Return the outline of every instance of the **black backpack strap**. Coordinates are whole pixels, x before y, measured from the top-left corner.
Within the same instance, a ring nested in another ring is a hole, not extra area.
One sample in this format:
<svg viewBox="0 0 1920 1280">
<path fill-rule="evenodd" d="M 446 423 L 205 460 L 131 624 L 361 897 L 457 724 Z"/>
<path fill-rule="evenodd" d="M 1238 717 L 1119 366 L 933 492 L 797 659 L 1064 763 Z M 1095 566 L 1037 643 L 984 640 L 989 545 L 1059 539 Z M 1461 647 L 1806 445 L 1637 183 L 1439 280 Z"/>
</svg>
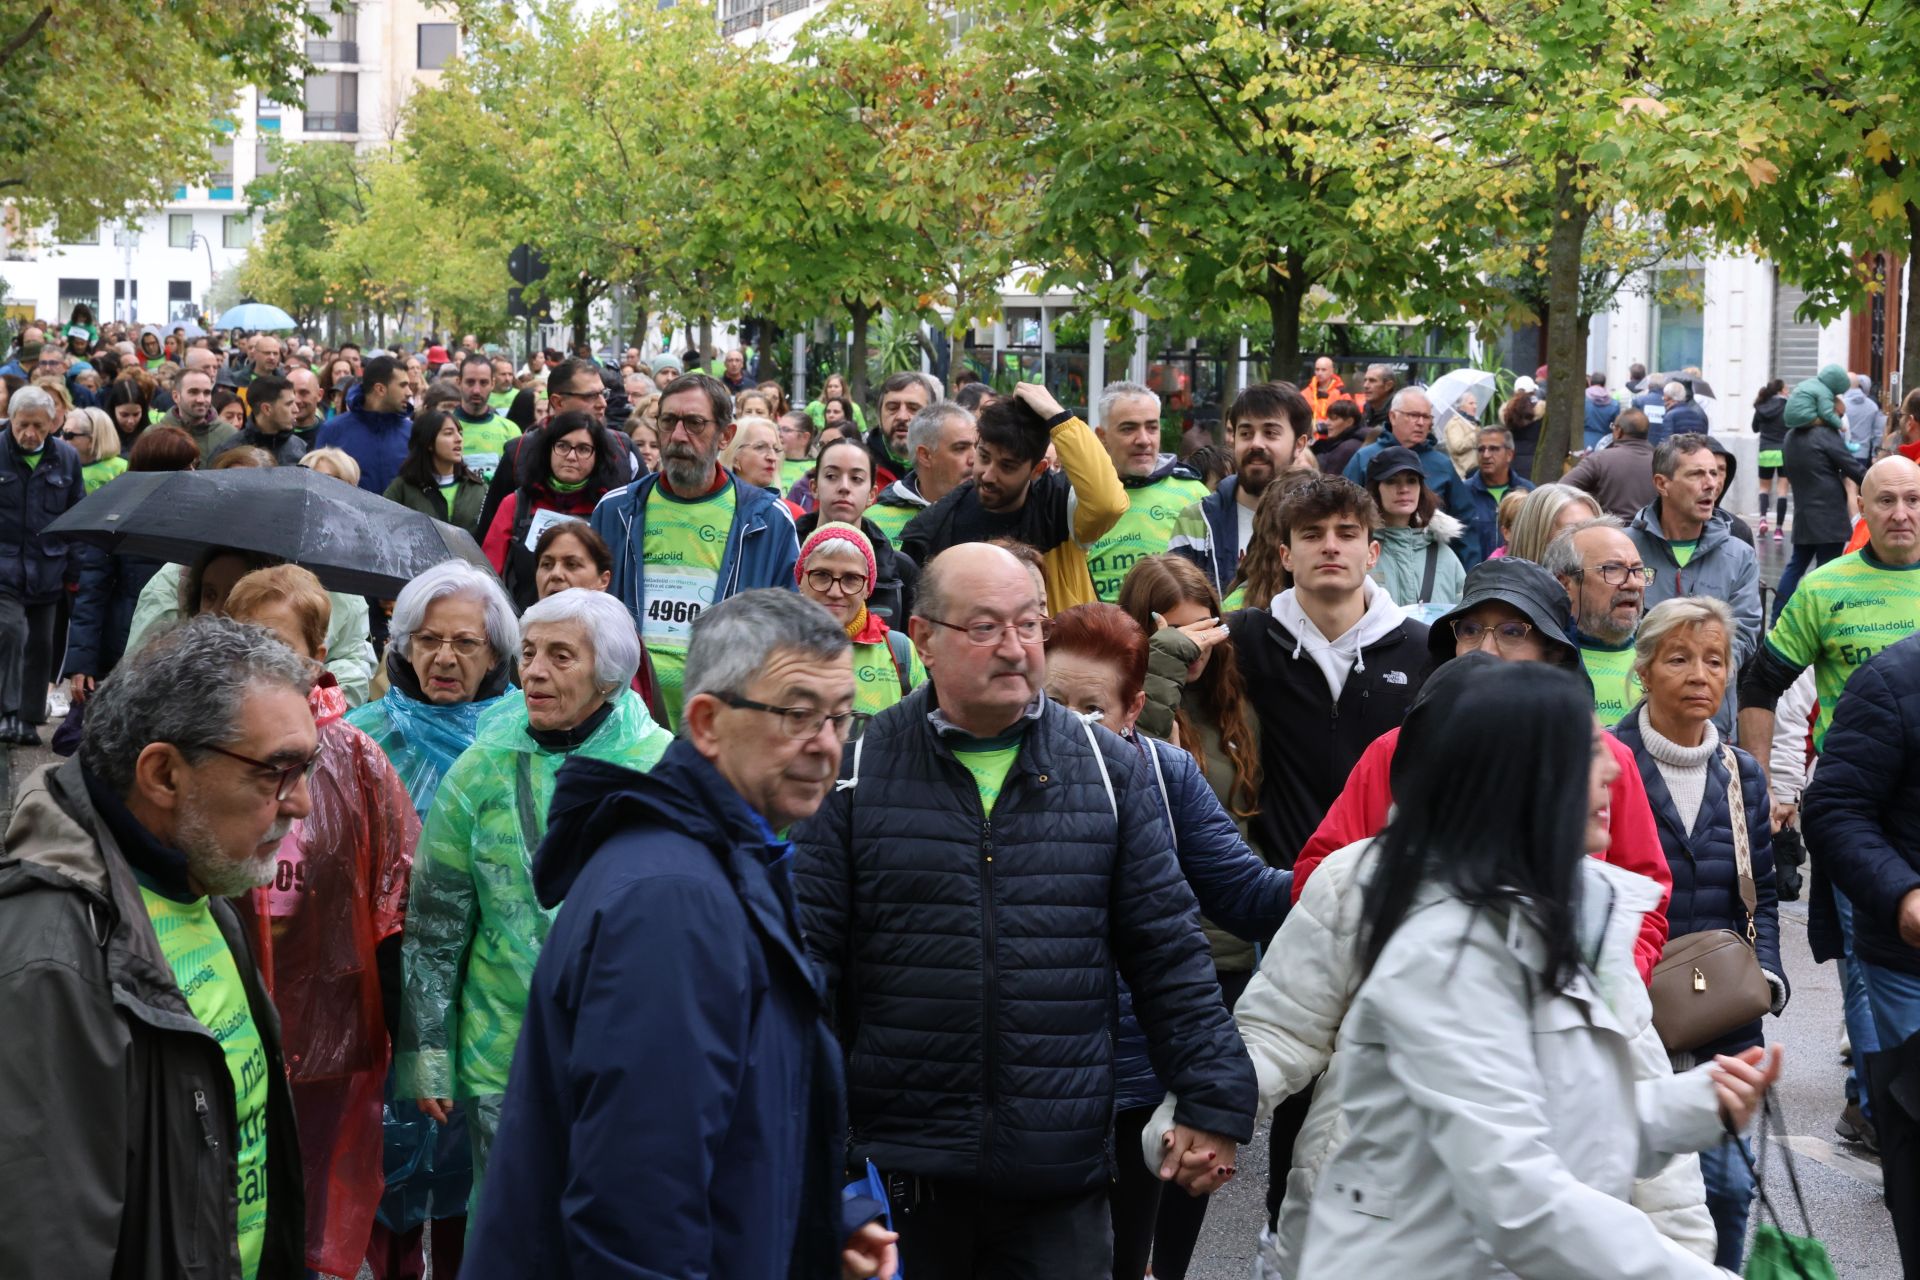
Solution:
<svg viewBox="0 0 1920 1280">
<path fill-rule="evenodd" d="M 1423 576 L 1416 603 L 1425 605 L 1430 602 L 1435 583 L 1438 559 L 1441 548 L 1437 542 L 1430 540 L 1425 555 Z"/>
</svg>

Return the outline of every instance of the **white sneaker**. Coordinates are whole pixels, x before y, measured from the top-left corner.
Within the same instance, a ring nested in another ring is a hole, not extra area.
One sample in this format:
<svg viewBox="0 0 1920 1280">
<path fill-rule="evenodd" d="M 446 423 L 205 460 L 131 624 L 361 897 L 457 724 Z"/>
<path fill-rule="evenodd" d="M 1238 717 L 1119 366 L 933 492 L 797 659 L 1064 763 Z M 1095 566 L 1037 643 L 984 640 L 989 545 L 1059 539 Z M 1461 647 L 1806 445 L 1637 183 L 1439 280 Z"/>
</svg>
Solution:
<svg viewBox="0 0 1920 1280">
<path fill-rule="evenodd" d="M 49 723 L 56 723 L 64 719 L 71 711 L 71 699 L 69 689 L 63 684 L 51 686 L 47 700 L 47 710 Z"/>
</svg>

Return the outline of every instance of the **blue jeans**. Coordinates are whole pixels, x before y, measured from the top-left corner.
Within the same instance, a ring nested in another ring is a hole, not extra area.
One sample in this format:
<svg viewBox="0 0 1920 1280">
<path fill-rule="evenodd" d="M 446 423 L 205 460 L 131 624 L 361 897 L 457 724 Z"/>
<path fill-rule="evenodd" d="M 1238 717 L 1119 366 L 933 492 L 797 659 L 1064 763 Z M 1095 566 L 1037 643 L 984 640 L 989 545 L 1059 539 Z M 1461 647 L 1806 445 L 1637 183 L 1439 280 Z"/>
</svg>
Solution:
<svg viewBox="0 0 1920 1280">
<path fill-rule="evenodd" d="M 1849 900 L 1836 887 L 1834 896 L 1843 938 L 1843 957 L 1840 962 L 1843 992 L 1843 1014 L 1852 1051 L 1852 1061 L 1846 1081 L 1847 1101 L 1857 1103 L 1868 1120 L 1872 1118 L 1865 1078 L 1865 1061 L 1867 1056 L 1878 1051 L 1882 1044 L 1870 1004 L 1863 965 L 1853 957 L 1853 911 Z"/>
<path fill-rule="evenodd" d="M 1865 961 L 1854 960 L 1854 967 L 1861 971 L 1880 1046 L 1891 1047 L 1900 1045 L 1920 1033 L 1920 976 L 1891 969 Z"/>
<path fill-rule="evenodd" d="M 1777 582 L 1772 621 L 1776 622 L 1802 577 L 1811 569 L 1841 555 L 1845 549 L 1845 543 L 1795 545 L 1791 559 Z"/>
<path fill-rule="evenodd" d="M 1715 1225 L 1717 1238 L 1715 1265 L 1737 1273 L 1742 1265 L 1745 1235 L 1755 1189 L 1752 1175 L 1733 1138 L 1725 1138 L 1717 1146 L 1701 1152 L 1699 1158 L 1705 1189 L 1706 1203 Z M 1746 1139 L 1738 1139 L 1741 1148 L 1749 1159 L 1753 1151 Z"/>
</svg>

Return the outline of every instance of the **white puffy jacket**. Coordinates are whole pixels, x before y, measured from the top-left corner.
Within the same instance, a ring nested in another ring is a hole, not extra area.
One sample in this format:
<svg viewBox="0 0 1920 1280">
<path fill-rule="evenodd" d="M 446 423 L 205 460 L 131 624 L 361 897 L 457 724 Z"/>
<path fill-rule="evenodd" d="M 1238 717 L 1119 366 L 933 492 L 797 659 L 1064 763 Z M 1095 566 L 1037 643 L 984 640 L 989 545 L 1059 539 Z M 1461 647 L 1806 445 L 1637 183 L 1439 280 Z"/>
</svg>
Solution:
<svg viewBox="0 0 1920 1280">
<path fill-rule="evenodd" d="M 1263 957 L 1262 964 L 1235 1008 L 1236 1022 L 1255 1067 L 1259 1090 L 1257 1125 L 1268 1120 L 1274 1107 L 1325 1073 L 1294 1146 L 1276 1232 L 1263 1232 L 1255 1276 L 1296 1280 L 1319 1171 L 1348 1133 L 1337 1102 L 1341 1061 L 1334 1044 L 1362 978 L 1358 961 L 1361 897 L 1358 879 L 1372 840 L 1346 845 L 1320 864 Z M 1696 1155 L 1674 1157 L 1656 1175 L 1634 1181 L 1631 1202 L 1649 1216 L 1659 1233 L 1702 1259 L 1712 1260 L 1717 1242 Z M 1632 940 L 1640 911 L 1629 921 L 1615 921 L 1606 934 L 1620 955 L 1600 966 L 1596 981 L 1619 1020 L 1637 1033 L 1632 1043 L 1636 1068 L 1643 1080 L 1672 1074 L 1668 1058 L 1651 1024 L 1651 1004 L 1632 961 Z M 1174 1097 L 1169 1095 L 1142 1132 L 1142 1156 L 1155 1170 L 1173 1121 Z M 1593 866 L 1637 882 L 1642 878 L 1589 859 Z"/>
</svg>

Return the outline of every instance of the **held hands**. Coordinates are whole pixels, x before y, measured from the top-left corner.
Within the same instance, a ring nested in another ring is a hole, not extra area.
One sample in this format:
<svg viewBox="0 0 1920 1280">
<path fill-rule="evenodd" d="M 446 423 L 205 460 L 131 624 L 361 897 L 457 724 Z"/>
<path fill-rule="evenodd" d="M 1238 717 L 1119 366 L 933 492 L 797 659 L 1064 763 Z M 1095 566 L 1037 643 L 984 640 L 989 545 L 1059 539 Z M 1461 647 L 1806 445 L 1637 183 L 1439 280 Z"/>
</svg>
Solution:
<svg viewBox="0 0 1920 1280">
<path fill-rule="evenodd" d="M 1777 833 L 1793 824 L 1798 816 L 1798 803 L 1774 801 L 1771 806 L 1772 829 Z"/>
<path fill-rule="evenodd" d="M 1013 397 L 1024 403 L 1043 419 L 1049 419 L 1062 412 L 1063 408 L 1056 398 L 1044 385 L 1032 383 L 1023 382 L 1016 385 Z"/>
<path fill-rule="evenodd" d="M 1157 1175 L 1164 1181 L 1174 1181 L 1194 1197 L 1217 1190 L 1233 1177 L 1237 1146 L 1235 1141 L 1177 1123 L 1163 1138 L 1164 1154 Z"/>
<path fill-rule="evenodd" d="M 892 1280 L 898 1269 L 897 1233 L 888 1230 L 879 1222 L 869 1222 L 848 1237 L 842 1253 L 841 1270 L 843 1280 Z"/>
<path fill-rule="evenodd" d="M 70 677 L 70 694 L 73 704 L 84 703 L 96 688 L 96 681 L 93 676 L 81 674 L 75 674 Z"/>
<path fill-rule="evenodd" d="M 1755 1046 L 1736 1056 L 1717 1055 L 1708 1070 L 1715 1087 L 1723 1120 L 1733 1131 L 1744 1131 L 1762 1104 L 1767 1091 L 1778 1078 L 1782 1068 L 1782 1048 L 1776 1045 L 1769 1048 Z"/>
</svg>

